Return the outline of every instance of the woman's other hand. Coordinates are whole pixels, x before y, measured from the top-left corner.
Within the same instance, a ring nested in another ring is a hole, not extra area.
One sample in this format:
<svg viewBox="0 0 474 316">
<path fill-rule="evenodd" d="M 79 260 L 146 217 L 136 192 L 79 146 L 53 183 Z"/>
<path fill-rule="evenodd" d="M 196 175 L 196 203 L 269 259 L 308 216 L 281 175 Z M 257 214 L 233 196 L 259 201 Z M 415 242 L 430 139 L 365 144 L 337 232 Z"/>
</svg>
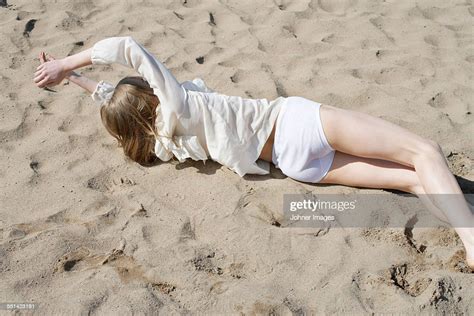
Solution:
<svg viewBox="0 0 474 316">
<path fill-rule="evenodd" d="M 40 56 L 41 65 L 37 67 L 37 71 L 35 73 L 34 81 L 38 87 L 43 88 L 47 86 L 52 86 L 57 85 L 65 78 L 70 74 L 65 69 L 64 65 L 61 59 L 57 60 L 50 56 L 46 57 L 45 53 L 41 51 Z"/>
</svg>

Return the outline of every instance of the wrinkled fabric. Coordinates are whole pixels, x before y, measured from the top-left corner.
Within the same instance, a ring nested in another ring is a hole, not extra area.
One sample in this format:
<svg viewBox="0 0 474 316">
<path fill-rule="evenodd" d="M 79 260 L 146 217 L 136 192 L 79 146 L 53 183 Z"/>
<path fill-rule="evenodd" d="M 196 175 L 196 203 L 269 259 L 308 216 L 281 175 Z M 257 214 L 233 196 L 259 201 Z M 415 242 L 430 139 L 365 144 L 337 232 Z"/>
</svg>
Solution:
<svg viewBox="0 0 474 316">
<path fill-rule="evenodd" d="M 181 162 L 188 158 L 195 160 L 205 160 L 209 157 L 232 170 L 242 177 L 246 174 L 268 174 L 270 167 L 268 162 L 258 159 L 261 151 L 273 128 L 281 106 L 287 100 L 282 96 L 270 102 L 266 99 L 247 99 L 236 96 L 229 96 L 218 93 L 207 87 L 204 81 L 200 78 L 179 83 L 169 70 L 148 51 L 131 37 L 126 37 L 110 37 L 97 42 L 92 49 L 91 58 L 92 64 L 106 64 L 117 63 L 135 69 L 149 84 L 160 101 L 160 106 L 157 107 L 156 129 L 158 134 L 155 145 L 155 154 L 161 161 L 168 161 L 174 156 Z M 111 97 L 113 85 L 102 80 L 91 95 L 94 100 L 102 104 Z"/>
<path fill-rule="evenodd" d="M 102 80 L 100 80 L 97 85 L 91 96 L 93 100 L 101 104 L 103 104 L 103 103 L 111 98 L 114 92 L 115 88 L 116 87 L 112 84 Z"/>
</svg>

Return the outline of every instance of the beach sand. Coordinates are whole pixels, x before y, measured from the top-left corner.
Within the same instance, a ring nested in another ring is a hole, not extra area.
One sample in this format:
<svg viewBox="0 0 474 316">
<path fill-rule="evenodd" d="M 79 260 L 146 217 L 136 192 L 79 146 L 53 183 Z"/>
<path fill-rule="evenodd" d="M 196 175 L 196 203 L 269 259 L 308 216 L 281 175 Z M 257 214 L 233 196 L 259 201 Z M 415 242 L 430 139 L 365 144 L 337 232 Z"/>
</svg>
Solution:
<svg viewBox="0 0 474 316">
<path fill-rule="evenodd" d="M 473 43 L 472 22 L 474 8 L 471 1 L 359 1 L 355 0 L 247 1 L 188 0 L 184 1 L 10 1 L 0 8 L 0 178 L 0 303 L 37 303 L 40 314 L 204 313 L 260 315 L 264 314 L 423 313 L 474 314 L 474 275 L 465 268 L 462 245 L 452 228 L 332 228 L 306 232 L 281 225 L 280 218 L 284 193 L 377 193 L 389 195 L 395 192 L 306 184 L 289 179 L 274 167 L 268 176 L 249 175 L 243 178 L 214 162 L 164 163 L 149 169 L 126 161 L 120 148 L 101 124 L 98 107 L 86 92 L 66 81 L 48 91 L 37 88 L 32 80 L 41 50 L 59 58 L 92 46 L 97 41 L 109 36 L 132 36 L 168 66 L 180 82 L 201 77 L 211 89 L 230 95 L 271 100 L 279 96 L 300 96 L 331 105 L 361 111 L 391 121 L 440 144 L 465 193 L 473 193 Z M 134 71 L 118 65 L 87 67 L 79 71 L 92 78 L 114 83 Z"/>
</svg>

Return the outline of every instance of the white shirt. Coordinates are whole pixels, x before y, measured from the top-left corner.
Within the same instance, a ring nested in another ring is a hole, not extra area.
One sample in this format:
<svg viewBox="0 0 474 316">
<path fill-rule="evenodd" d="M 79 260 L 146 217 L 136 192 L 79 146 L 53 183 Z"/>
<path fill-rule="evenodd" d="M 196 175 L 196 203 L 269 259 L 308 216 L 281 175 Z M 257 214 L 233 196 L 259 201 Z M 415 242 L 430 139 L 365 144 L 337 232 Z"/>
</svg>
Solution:
<svg viewBox="0 0 474 316">
<path fill-rule="evenodd" d="M 215 92 L 208 88 L 200 77 L 180 84 L 168 69 L 148 51 L 131 37 L 110 37 L 97 42 L 92 49 L 91 58 L 92 64 L 105 64 L 118 63 L 136 70 L 149 84 L 161 102 L 157 109 L 156 128 L 159 135 L 155 144 L 155 154 L 163 161 L 168 161 L 174 156 L 181 162 L 188 158 L 195 160 L 205 160 L 209 157 L 232 170 L 242 177 L 246 174 L 268 174 L 270 166 L 268 162 L 259 159 L 260 153 L 274 126 L 282 103 L 287 99 L 281 96 L 270 102 L 266 99 L 247 99 L 236 96 L 229 96 Z M 113 95 L 114 85 L 101 80 L 90 97 L 102 104 Z"/>
</svg>

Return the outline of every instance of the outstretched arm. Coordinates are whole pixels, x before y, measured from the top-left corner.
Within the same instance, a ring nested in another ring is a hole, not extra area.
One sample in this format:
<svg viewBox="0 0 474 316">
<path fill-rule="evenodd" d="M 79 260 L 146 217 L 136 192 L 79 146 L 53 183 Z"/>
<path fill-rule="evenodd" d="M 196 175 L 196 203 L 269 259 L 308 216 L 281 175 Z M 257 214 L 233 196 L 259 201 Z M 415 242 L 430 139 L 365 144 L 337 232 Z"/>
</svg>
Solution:
<svg viewBox="0 0 474 316">
<path fill-rule="evenodd" d="M 98 84 L 98 82 L 75 72 L 72 72 L 68 77 L 69 80 L 90 93 L 91 94 L 93 93 Z"/>
<path fill-rule="evenodd" d="M 37 86 L 42 88 L 48 85 L 58 85 L 72 70 L 92 64 L 108 64 L 117 63 L 135 69 L 150 85 L 162 104 L 166 104 L 166 110 L 179 116 L 185 112 L 185 101 L 186 95 L 184 89 L 169 70 L 144 47 L 129 36 L 122 37 L 112 37 L 106 38 L 95 43 L 94 46 L 76 54 L 60 59 L 46 62 L 38 67 L 34 80 Z"/>
<path fill-rule="evenodd" d="M 38 87 L 43 88 L 47 86 L 51 86 L 58 85 L 61 81 L 74 73 L 73 70 L 88 65 L 92 64 L 91 57 L 91 48 L 81 52 L 62 59 L 57 59 L 52 58 L 46 61 L 45 55 L 41 56 L 42 62 L 40 66 L 38 66 L 35 75 L 34 81 Z M 89 88 L 91 83 L 84 80 L 77 80 L 81 85 L 86 83 L 86 87 Z"/>
<path fill-rule="evenodd" d="M 93 100 L 101 104 L 109 95 L 113 93 L 115 87 L 110 83 L 103 81 L 98 82 L 73 71 L 70 71 L 66 76 L 67 79 L 85 90 L 90 93 Z M 47 55 L 43 52 L 41 52 L 39 57 L 41 64 L 51 61 L 56 60 L 52 55 Z"/>
</svg>

